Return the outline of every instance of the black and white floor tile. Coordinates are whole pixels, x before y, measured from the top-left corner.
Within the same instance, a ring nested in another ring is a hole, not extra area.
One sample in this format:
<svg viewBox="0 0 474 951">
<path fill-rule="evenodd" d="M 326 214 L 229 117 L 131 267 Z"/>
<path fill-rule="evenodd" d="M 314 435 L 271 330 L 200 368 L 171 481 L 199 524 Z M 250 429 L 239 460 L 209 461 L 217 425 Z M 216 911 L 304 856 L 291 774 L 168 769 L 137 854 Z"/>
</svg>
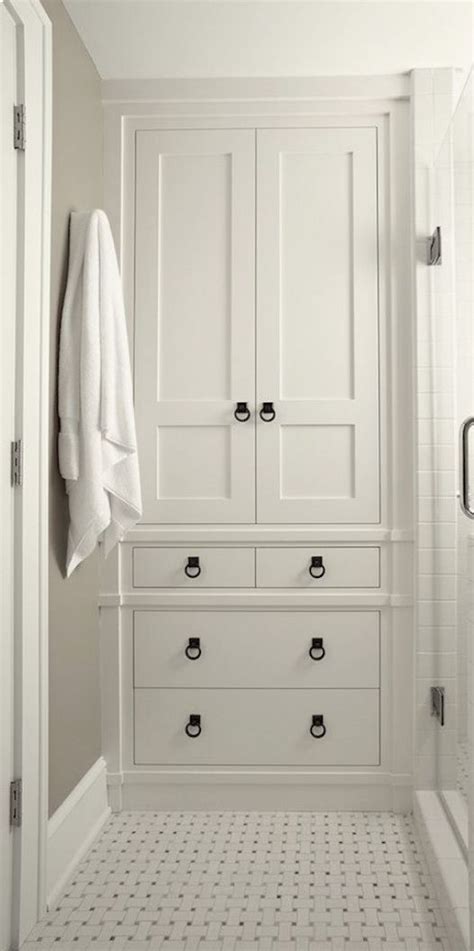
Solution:
<svg viewBox="0 0 474 951">
<path fill-rule="evenodd" d="M 29 936 L 23 951 L 46 949 L 115 951 L 290 951 L 451 951 L 423 854 L 418 844 L 411 818 L 387 813 L 124 813 L 112 817 L 77 871 L 57 905 Z"/>
</svg>

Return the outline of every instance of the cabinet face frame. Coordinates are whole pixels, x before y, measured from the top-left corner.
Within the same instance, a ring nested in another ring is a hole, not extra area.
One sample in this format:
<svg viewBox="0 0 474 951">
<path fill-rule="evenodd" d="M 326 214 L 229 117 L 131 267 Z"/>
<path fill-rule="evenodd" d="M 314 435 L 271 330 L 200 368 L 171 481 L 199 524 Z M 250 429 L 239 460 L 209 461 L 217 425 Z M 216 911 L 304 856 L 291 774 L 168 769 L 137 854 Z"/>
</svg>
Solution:
<svg viewBox="0 0 474 951">
<path fill-rule="evenodd" d="M 135 139 L 137 131 L 174 129 L 357 128 L 376 129 L 378 178 L 377 184 L 379 267 L 379 298 L 380 410 L 380 519 L 374 525 L 393 526 L 392 511 L 400 512 L 403 527 L 411 523 L 412 461 L 413 457 L 412 440 L 403 416 L 397 409 L 411 404 L 411 372 L 409 364 L 402 372 L 399 363 L 404 344 L 403 335 L 410 334 L 411 295 L 410 290 L 410 247 L 403 242 L 409 238 L 409 204 L 407 175 L 403 164 L 408 132 L 407 104 L 403 101 L 376 101 L 370 102 L 339 102 L 312 107 L 316 110 L 300 116 L 296 114 L 280 115 L 277 105 L 265 106 L 271 112 L 244 115 L 236 106 L 234 114 L 229 115 L 229 105 L 224 103 L 225 116 L 171 115 L 160 115 L 161 103 L 148 103 L 139 107 L 143 114 L 137 117 L 137 107 L 130 104 L 106 104 L 106 177 L 107 187 L 106 204 L 119 248 L 131 347 L 133 352 L 134 318 Z M 395 246 L 402 250 L 395 263 L 391 264 L 391 249 Z M 393 471 L 399 472 L 399 465 L 404 471 L 398 481 L 390 476 Z M 402 231 L 406 214 L 406 236 Z M 295 111 L 301 108 L 301 103 L 295 105 Z"/>
</svg>

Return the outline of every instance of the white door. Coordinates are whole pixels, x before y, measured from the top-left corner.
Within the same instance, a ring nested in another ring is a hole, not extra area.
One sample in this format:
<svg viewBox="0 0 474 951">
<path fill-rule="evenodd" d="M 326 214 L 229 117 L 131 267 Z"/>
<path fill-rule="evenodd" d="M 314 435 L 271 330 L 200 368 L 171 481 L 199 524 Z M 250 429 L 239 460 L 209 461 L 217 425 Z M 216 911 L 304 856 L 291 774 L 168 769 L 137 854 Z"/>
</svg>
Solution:
<svg viewBox="0 0 474 951">
<path fill-rule="evenodd" d="M 145 522 L 187 523 L 246 522 L 255 520 L 255 385 L 254 350 L 255 132 L 250 130 L 196 130 L 192 131 L 139 131 L 136 146 L 135 334 L 135 398 Z M 234 418 L 237 402 L 248 404 L 244 409 Z"/>
<path fill-rule="evenodd" d="M 375 129 L 320 129 L 262 130 L 257 132 L 257 412 L 268 402 L 268 412 L 257 418 L 257 514 L 259 522 L 304 523 L 376 523 L 379 519 L 377 190 L 376 143 Z"/>
<path fill-rule="evenodd" d="M 16 280 L 16 242 L 17 154 L 13 146 L 13 109 L 16 99 L 16 26 L 5 6 L 1 3 L 0 10 L 1 116 L 0 121 L 0 378 L 0 455 L 1 463 L 0 486 L 0 727 L 0 951 L 10 948 L 12 940 L 12 899 L 13 837 L 9 822 L 9 790 L 14 768 L 13 729 L 13 685 L 14 681 L 13 632 L 13 562 L 14 492 L 10 482 L 10 447 L 15 435 L 14 426 Z"/>
</svg>

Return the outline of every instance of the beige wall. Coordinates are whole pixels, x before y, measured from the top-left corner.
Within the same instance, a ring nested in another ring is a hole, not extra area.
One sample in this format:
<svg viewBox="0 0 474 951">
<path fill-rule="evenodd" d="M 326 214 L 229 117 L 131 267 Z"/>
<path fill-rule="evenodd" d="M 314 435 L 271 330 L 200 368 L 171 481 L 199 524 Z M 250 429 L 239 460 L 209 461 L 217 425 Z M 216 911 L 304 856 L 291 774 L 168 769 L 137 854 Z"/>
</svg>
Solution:
<svg viewBox="0 0 474 951">
<path fill-rule="evenodd" d="M 98 612 L 98 565 L 96 556 L 91 557 L 66 581 L 64 573 L 68 518 L 67 500 L 57 464 L 57 404 L 56 393 L 59 319 L 66 277 L 69 215 L 72 210 L 85 210 L 102 205 L 102 133 L 103 129 L 99 76 L 60 0 L 43 0 L 43 5 L 53 24 L 53 134 L 52 223 L 51 324 L 50 526 L 49 635 L 50 640 L 49 683 L 49 801 L 50 815 L 57 808 L 100 754 L 100 718 Z"/>
</svg>

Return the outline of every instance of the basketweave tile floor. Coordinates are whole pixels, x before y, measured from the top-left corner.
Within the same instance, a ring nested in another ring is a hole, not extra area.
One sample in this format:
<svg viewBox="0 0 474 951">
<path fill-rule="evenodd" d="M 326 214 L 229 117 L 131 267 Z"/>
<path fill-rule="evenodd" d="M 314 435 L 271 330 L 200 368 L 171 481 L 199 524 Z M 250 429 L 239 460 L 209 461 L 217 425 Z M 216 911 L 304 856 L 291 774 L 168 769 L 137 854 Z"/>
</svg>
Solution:
<svg viewBox="0 0 474 951">
<path fill-rule="evenodd" d="M 286 951 L 405 951 L 456 951 L 448 943 L 438 903 L 411 817 L 382 813 L 141 813 L 115 814 L 81 864 L 54 910 L 36 927 L 23 947 L 24 951 L 88 949 L 114 951 L 234 951 Z"/>
</svg>

